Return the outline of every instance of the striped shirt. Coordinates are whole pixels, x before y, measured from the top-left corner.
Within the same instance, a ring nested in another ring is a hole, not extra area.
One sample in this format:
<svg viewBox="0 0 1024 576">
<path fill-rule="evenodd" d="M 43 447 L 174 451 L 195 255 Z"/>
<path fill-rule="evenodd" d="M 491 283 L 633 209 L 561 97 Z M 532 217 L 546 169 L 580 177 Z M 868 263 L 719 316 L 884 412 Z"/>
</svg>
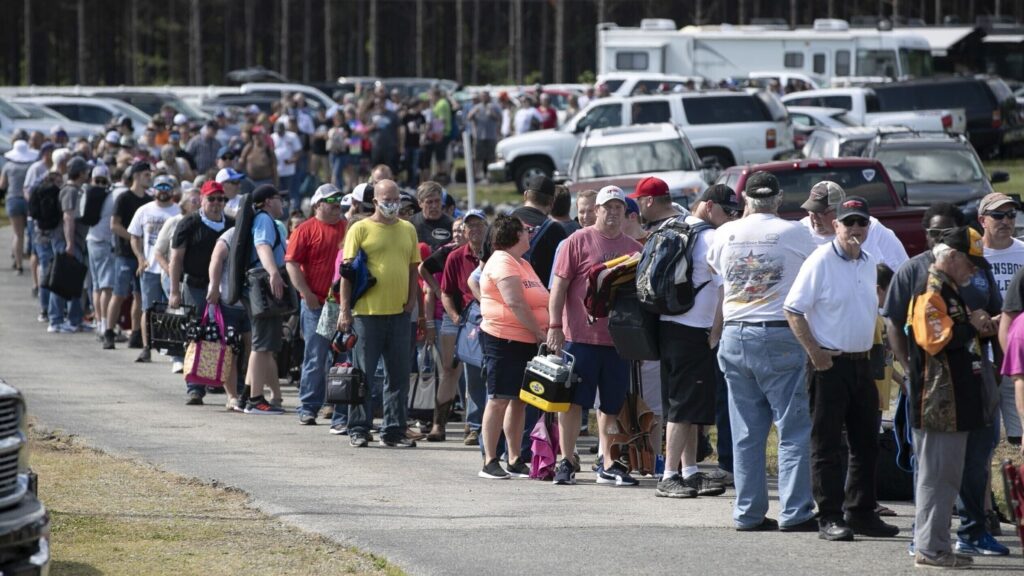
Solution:
<svg viewBox="0 0 1024 576">
<path fill-rule="evenodd" d="M 309 286 L 320 302 L 310 308 L 318 308 L 325 299 L 335 273 L 335 261 L 346 232 L 346 223 L 344 219 L 333 225 L 327 224 L 314 217 L 307 220 L 294 230 L 289 238 L 285 260 L 299 264 Z"/>
</svg>

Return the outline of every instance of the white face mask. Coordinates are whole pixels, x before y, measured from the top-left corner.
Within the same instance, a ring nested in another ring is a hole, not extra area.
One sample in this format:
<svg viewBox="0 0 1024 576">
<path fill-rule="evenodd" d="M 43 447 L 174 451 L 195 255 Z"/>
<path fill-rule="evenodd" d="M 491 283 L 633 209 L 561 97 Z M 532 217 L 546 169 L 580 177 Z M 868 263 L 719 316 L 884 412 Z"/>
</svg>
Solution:
<svg viewBox="0 0 1024 576">
<path fill-rule="evenodd" d="M 401 202 L 379 202 L 378 205 L 381 215 L 387 218 L 393 218 L 397 216 L 401 208 Z"/>
</svg>

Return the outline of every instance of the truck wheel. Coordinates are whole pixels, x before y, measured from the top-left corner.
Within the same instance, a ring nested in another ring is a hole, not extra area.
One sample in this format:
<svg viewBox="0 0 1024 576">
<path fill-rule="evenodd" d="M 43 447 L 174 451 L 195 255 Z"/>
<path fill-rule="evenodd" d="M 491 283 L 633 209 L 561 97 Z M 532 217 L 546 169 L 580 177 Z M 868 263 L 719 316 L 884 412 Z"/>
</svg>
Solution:
<svg viewBox="0 0 1024 576">
<path fill-rule="evenodd" d="M 533 177 L 539 175 L 543 175 L 552 178 L 554 171 L 552 165 L 544 159 L 537 158 L 535 159 L 529 159 L 521 161 L 517 166 L 515 170 L 515 182 L 520 193 L 526 190 L 528 181 Z"/>
<path fill-rule="evenodd" d="M 715 158 L 720 166 L 724 169 L 735 165 L 736 163 L 730 151 L 724 148 L 706 148 L 697 150 L 698 156 L 703 160 L 709 158 Z"/>
</svg>

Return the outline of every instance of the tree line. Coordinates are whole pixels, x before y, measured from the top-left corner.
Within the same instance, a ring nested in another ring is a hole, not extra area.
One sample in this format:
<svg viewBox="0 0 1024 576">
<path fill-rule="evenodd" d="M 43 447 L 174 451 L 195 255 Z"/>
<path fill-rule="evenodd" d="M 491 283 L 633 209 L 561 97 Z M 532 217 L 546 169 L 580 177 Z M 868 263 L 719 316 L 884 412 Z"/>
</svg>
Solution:
<svg viewBox="0 0 1024 576">
<path fill-rule="evenodd" d="M 597 22 L 636 26 L 643 17 L 671 18 L 680 26 L 696 23 L 748 23 L 754 19 L 773 18 L 801 26 L 821 17 L 848 18 L 859 15 L 923 19 L 930 24 L 952 15 L 967 23 L 982 15 L 1024 16 L 1024 0 L 820 0 L 777 2 L 766 0 L 203 0 L 45 0 L 2 0 L 4 18 L 0 22 L 2 52 L 0 82 L 7 84 L 85 84 L 89 85 L 152 84 L 223 84 L 229 70 L 259 65 L 304 83 L 333 82 L 340 76 L 411 76 L 450 78 L 463 83 L 572 82 L 594 70 Z"/>
</svg>

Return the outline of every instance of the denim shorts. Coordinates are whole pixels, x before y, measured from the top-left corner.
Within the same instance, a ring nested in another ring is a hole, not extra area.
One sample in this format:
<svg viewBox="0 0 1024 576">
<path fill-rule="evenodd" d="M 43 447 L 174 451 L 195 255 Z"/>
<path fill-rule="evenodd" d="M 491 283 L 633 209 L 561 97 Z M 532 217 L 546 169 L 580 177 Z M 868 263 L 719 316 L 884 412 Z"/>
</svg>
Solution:
<svg viewBox="0 0 1024 576">
<path fill-rule="evenodd" d="M 141 293 L 140 281 L 136 273 L 138 266 L 135 258 L 128 258 L 120 256 L 115 256 L 115 274 L 116 274 L 113 293 L 116 297 L 126 298 L 134 293 Z"/>
<path fill-rule="evenodd" d="M 162 286 L 161 277 L 159 273 L 144 272 L 140 283 L 141 287 L 142 303 L 143 310 L 150 310 L 156 302 L 166 303 L 167 299 Z"/>
<path fill-rule="evenodd" d="M 5 203 L 5 208 L 8 216 L 13 217 L 17 216 L 26 217 L 28 214 L 28 201 L 21 197 L 8 194 L 6 198 Z"/>
<path fill-rule="evenodd" d="M 572 403 L 580 406 L 585 410 L 593 408 L 596 396 L 600 391 L 600 412 L 611 415 L 617 415 L 622 409 L 629 387 L 630 374 L 628 362 L 620 358 L 614 347 L 568 342 L 565 346 L 566 351 L 575 356 L 574 372 L 581 378 L 576 385 Z"/>
<path fill-rule="evenodd" d="M 439 324 L 439 329 L 438 331 L 440 335 L 457 335 L 460 327 L 457 323 L 451 321 L 448 315 L 444 313 L 442 320 L 437 321 Z"/>
<path fill-rule="evenodd" d="M 112 247 L 108 241 L 95 241 L 89 240 L 88 245 L 89 269 L 92 280 L 93 290 L 112 289 L 115 284 L 116 276 L 115 272 L 116 260 L 112 251 Z"/>
<path fill-rule="evenodd" d="M 539 347 L 534 343 L 527 343 L 494 337 L 481 330 L 480 335 L 485 361 L 485 373 L 488 399 L 517 399 L 522 385 L 527 363 L 536 356 Z"/>
</svg>

